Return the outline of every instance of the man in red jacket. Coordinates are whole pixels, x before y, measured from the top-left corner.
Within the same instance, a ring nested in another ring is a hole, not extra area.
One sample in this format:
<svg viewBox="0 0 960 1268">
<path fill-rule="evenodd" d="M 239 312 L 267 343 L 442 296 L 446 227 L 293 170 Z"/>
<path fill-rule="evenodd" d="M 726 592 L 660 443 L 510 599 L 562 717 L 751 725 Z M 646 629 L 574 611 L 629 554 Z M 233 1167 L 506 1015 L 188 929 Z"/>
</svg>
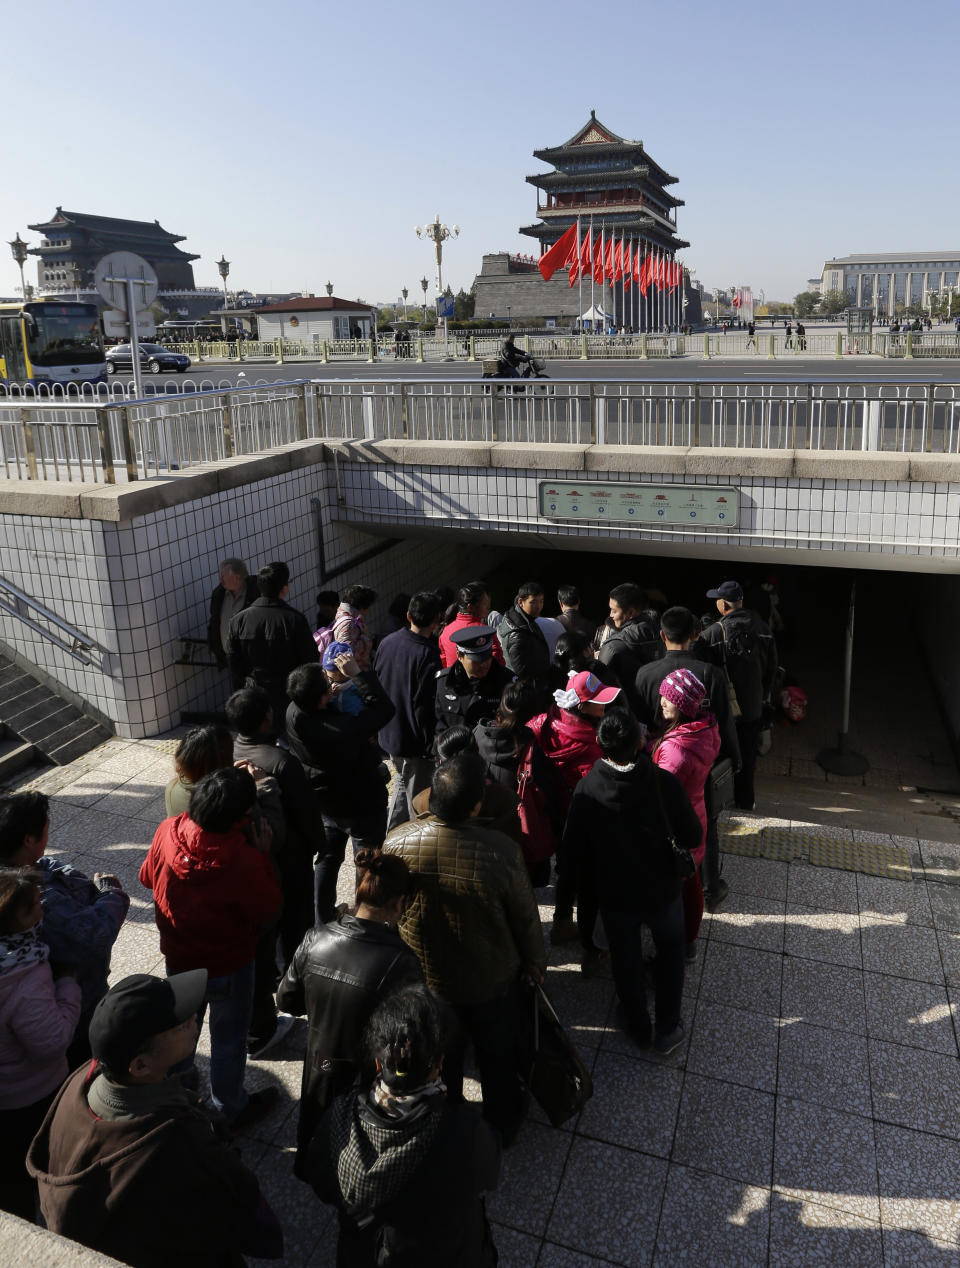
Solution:
<svg viewBox="0 0 960 1268">
<path fill-rule="evenodd" d="M 189 812 L 161 822 L 139 874 L 140 883 L 154 892 L 155 916 L 168 975 L 206 968 L 208 978 L 203 1010 L 210 1006 L 211 1088 L 233 1130 L 240 1131 L 269 1113 L 280 1095 L 274 1087 L 248 1096 L 243 1085 L 246 1057 L 246 1039 L 252 1011 L 255 951 L 260 928 L 275 917 L 281 905 L 281 892 L 269 854 L 270 828 L 258 817 L 255 782 L 246 771 L 230 767 L 213 772 L 198 782 L 191 795 Z"/>
</svg>

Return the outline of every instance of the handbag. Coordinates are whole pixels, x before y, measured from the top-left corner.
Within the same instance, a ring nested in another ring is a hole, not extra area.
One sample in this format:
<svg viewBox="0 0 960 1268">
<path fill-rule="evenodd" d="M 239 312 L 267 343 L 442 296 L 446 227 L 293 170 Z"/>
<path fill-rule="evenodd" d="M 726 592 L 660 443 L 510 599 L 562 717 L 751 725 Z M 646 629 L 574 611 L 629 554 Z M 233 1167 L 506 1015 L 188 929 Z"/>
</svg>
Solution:
<svg viewBox="0 0 960 1268">
<path fill-rule="evenodd" d="M 558 1127 L 580 1111 L 593 1094 L 593 1081 L 575 1046 L 565 1031 L 543 987 L 536 983 L 531 990 L 528 1005 L 522 1010 L 517 1049 L 517 1070 L 531 1094 L 546 1114 L 552 1126 Z"/>
<path fill-rule="evenodd" d="M 722 811 L 727 809 L 734 804 L 734 770 L 732 760 L 725 757 L 717 760 L 709 771 L 704 789 L 704 799 L 707 818 L 711 820 L 716 819 Z"/>
<path fill-rule="evenodd" d="M 680 880 L 687 880 L 697 872 L 697 867 L 691 851 L 678 845 L 663 800 L 658 773 L 654 769 L 654 784 L 661 815 L 671 848 L 672 854 Z"/>
</svg>

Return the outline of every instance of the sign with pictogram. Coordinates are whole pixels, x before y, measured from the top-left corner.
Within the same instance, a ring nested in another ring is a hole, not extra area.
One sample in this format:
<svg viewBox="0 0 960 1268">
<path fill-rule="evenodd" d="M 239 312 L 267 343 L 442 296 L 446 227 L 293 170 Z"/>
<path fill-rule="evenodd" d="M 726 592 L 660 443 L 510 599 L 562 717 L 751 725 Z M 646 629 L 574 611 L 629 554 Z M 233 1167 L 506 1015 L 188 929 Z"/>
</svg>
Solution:
<svg viewBox="0 0 960 1268">
<path fill-rule="evenodd" d="M 739 490 L 733 487 L 678 484 L 617 483 L 605 484 L 588 481 L 540 481 L 539 486 L 539 511 L 544 518 L 563 520 L 613 521 L 727 529 L 737 527 L 739 518 Z"/>
</svg>

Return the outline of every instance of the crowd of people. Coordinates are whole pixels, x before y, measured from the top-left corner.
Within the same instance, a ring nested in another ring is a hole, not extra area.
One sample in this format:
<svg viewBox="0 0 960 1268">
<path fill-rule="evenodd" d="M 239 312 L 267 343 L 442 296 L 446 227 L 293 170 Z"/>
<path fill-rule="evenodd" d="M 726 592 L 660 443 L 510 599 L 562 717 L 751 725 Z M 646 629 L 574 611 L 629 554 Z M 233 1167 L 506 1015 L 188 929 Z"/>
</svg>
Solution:
<svg viewBox="0 0 960 1268">
<path fill-rule="evenodd" d="M 166 978 L 137 973 L 108 987 L 110 952 L 130 905 L 118 879 L 46 859 L 50 806 L 37 791 L 0 796 L 0 1206 L 133 1265 L 241 1265 L 244 1256 L 283 1257 L 283 1230 L 238 1151 L 245 1133 L 278 1106 L 278 1088 L 246 1089 L 246 1060 L 274 1052 L 300 1015 L 307 1019 L 294 1174 L 339 1213 L 338 1266 L 492 1264 L 498 1261 L 483 1203 L 526 1116 L 529 1096 L 515 1065 L 522 1010 L 534 984 L 543 984 L 548 954 L 535 890 L 554 884 L 550 942 L 578 949 L 585 977 L 609 967 L 617 991 L 619 1024 L 636 1045 L 667 1055 L 682 1042 L 681 994 L 686 966 L 696 959 L 702 912 L 724 902 L 713 778 L 726 761 L 737 807 L 753 810 L 755 765 L 763 718 L 775 688 L 777 653 L 772 630 L 731 579 L 708 591 L 715 619 L 657 601 L 631 581 L 612 588 L 602 621 L 589 619 L 572 584 L 549 596 L 537 581 L 521 583 L 505 612 L 493 612 L 486 582 L 398 597 L 372 633 L 376 592 L 360 584 L 319 594 L 314 622 L 288 604 L 290 569 L 275 561 L 250 578 L 241 559 L 225 559 L 210 605 L 209 650 L 232 682 L 223 723 L 194 728 L 179 741 L 163 819 L 139 870 L 139 884 L 152 895 Z M 352 843 L 354 902 L 337 906 L 338 877 Z M 201 1080 L 194 1054 L 205 1019 L 209 1027 L 209 1080 Z M 470 1049 L 481 1089 L 480 1107 L 463 1098 Z M 640 934 L 648 928 L 657 954 L 645 963 Z"/>
</svg>

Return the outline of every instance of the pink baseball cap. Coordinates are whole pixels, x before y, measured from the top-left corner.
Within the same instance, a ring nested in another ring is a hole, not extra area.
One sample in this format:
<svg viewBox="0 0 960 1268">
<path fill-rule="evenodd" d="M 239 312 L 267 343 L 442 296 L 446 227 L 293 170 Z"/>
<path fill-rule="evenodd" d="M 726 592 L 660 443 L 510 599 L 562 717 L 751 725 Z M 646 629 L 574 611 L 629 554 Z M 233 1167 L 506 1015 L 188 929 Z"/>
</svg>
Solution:
<svg viewBox="0 0 960 1268">
<path fill-rule="evenodd" d="M 568 680 L 567 689 L 575 692 L 580 702 L 593 701 L 605 705 L 613 702 L 621 694 L 621 687 L 606 687 L 596 675 L 589 671 L 582 671 Z"/>
</svg>

